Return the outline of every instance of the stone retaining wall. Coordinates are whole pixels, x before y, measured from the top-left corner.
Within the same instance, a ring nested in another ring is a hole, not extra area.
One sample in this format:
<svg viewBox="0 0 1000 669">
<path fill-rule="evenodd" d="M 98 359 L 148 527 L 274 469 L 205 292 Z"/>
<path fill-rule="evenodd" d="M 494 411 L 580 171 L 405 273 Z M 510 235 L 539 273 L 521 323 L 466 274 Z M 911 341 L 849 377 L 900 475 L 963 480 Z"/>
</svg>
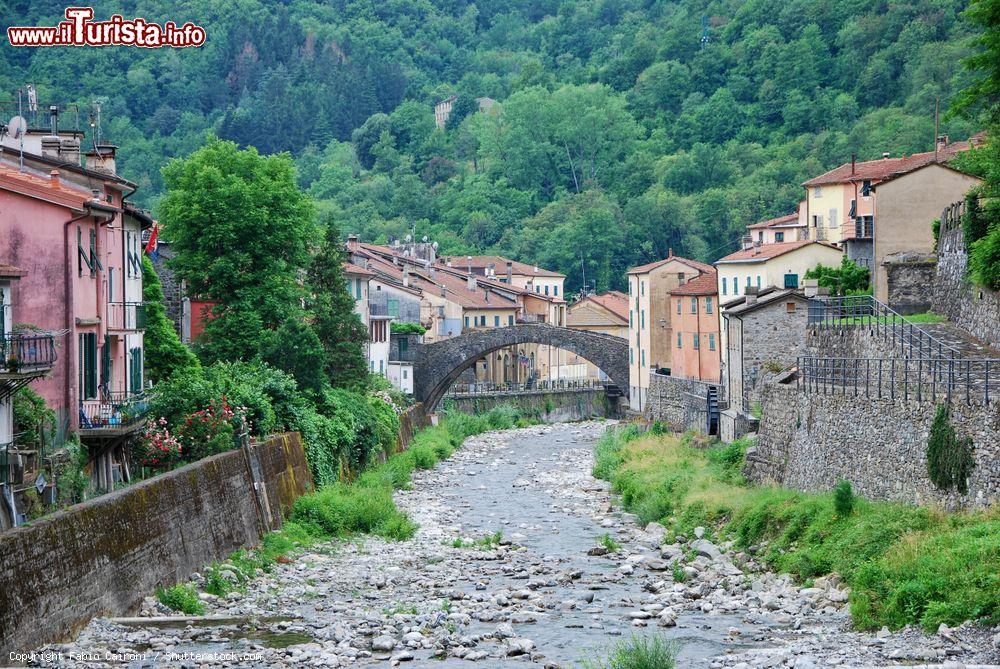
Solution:
<svg viewBox="0 0 1000 669">
<path fill-rule="evenodd" d="M 645 412 L 645 419 L 667 423 L 674 431 L 684 431 L 692 429 L 705 433 L 708 428 L 708 409 L 707 399 L 709 390 L 713 385 L 696 380 L 685 379 L 651 372 Z"/>
<path fill-rule="evenodd" d="M 968 495 L 940 491 L 928 480 L 926 446 L 930 427 L 936 412 L 935 403 L 833 395 L 817 395 L 798 392 L 794 385 L 768 384 L 763 393 L 763 412 L 756 449 L 748 455 L 744 473 L 755 482 L 773 482 L 801 490 L 819 492 L 829 491 L 841 478 L 850 481 L 856 492 L 867 498 L 918 504 L 935 504 L 950 508 L 993 506 L 1000 500 L 1000 403 L 983 406 L 970 406 L 958 401 L 952 404 L 951 421 L 958 434 L 972 436 L 975 446 L 975 467 L 970 478 Z"/>
<path fill-rule="evenodd" d="M 135 610 L 155 588 L 182 581 L 211 561 L 225 557 L 238 548 L 257 544 L 266 530 L 280 527 L 282 515 L 297 497 L 312 489 L 313 483 L 298 433 L 278 435 L 247 449 L 223 453 L 55 513 L 0 535 L 0 664 L 13 652 L 71 638 L 94 616 L 120 616 Z"/>
<path fill-rule="evenodd" d="M 981 340 L 995 346 L 1000 346 L 1000 293 L 970 283 L 966 277 L 968 260 L 963 237 L 963 229 L 959 228 L 942 233 L 939 243 L 937 270 L 933 286 L 933 310 L 946 316 L 952 321 Z"/>
<path fill-rule="evenodd" d="M 400 429 L 397 437 L 397 441 L 395 451 L 397 453 L 406 449 L 416 433 L 430 424 L 430 419 L 421 403 L 416 403 L 408 408 L 399 416 L 400 422 Z"/>
<path fill-rule="evenodd" d="M 882 262 L 885 273 L 888 291 L 887 304 L 893 310 L 904 315 L 927 312 L 932 309 L 933 291 L 929 289 L 934 283 L 936 271 L 936 258 L 935 254 L 911 253 L 898 253 L 887 256 Z"/>
<path fill-rule="evenodd" d="M 537 413 L 544 422 L 552 423 L 581 420 L 597 417 L 618 418 L 616 407 L 610 404 L 602 388 L 552 391 L 543 390 L 519 392 L 515 394 L 448 396 L 443 401 L 444 405 L 465 413 L 476 414 L 485 412 L 500 404 L 512 404 L 529 413 Z"/>
</svg>

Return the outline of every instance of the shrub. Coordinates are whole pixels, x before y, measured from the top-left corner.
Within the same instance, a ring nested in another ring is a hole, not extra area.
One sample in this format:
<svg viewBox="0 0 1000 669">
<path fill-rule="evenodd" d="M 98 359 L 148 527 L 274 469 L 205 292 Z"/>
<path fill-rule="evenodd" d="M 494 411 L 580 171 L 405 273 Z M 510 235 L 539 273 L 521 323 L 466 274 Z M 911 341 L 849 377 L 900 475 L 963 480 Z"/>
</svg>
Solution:
<svg viewBox="0 0 1000 669">
<path fill-rule="evenodd" d="M 977 283 L 993 290 L 1000 290 L 1000 222 L 993 225 L 989 232 L 972 244 L 966 246 L 969 250 L 968 263 L 968 268 L 971 278 Z"/>
<path fill-rule="evenodd" d="M 834 509 L 838 517 L 845 518 L 851 515 L 854 509 L 855 500 L 853 490 L 850 482 L 846 480 L 840 480 L 834 489 Z"/>
<path fill-rule="evenodd" d="M 619 642 L 611 651 L 607 659 L 599 664 L 587 663 L 583 665 L 589 669 L 674 669 L 677 649 L 675 644 L 660 637 L 645 637 L 635 636 L 629 639 Z"/>
<path fill-rule="evenodd" d="M 963 239 L 965 244 L 968 249 L 977 241 L 986 236 L 989 225 L 989 221 L 982 208 L 980 202 L 978 189 L 973 188 L 965 195 L 965 210 L 962 217 Z"/>
<path fill-rule="evenodd" d="M 181 612 L 187 615 L 201 615 L 205 613 L 204 605 L 200 600 L 197 592 L 192 584 L 177 584 L 168 588 L 157 588 L 155 593 L 158 600 L 173 611 Z"/>
<path fill-rule="evenodd" d="M 390 329 L 392 333 L 403 334 L 414 334 L 421 335 L 425 334 L 427 330 L 418 323 L 406 322 L 399 322 L 393 321 L 390 325 Z"/>
<path fill-rule="evenodd" d="M 807 271 L 804 276 L 805 279 L 817 279 L 819 286 L 828 288 L 831 295 L 865 294 L 868 290 L 870 282 L 870 273 L 868 269 L 860 266 L 845 255 L 842 259 L 840 267 L 834 268 L 819 264 L 814 268 Z"/>
<path fill-rule="evenodd" d="M 929 477 L 936 487 L 942 490 L 956 489 L 963 495 L 967 493 L 967 481 L 974 466 L 973 443 L 970 437 L 958 437 L 950 421 L 950 413 L 947 404 L 940 404 L 930 429 L 927 447 L 927 464 Z"/>
</svg>

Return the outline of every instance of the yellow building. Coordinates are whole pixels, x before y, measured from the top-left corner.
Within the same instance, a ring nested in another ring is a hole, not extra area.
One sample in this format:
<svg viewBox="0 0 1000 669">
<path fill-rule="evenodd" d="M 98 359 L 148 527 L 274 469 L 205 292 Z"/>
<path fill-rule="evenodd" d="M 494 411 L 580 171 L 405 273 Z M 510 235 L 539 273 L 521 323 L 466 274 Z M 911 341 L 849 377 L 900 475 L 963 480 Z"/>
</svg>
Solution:
<svg viewBox="0 0 1000 669">
<path fill-rule="evenodd" d="M 661 367 L 669 367 L 672 359 L 671 342 L 673 338 L 670 292 L 703 273 L 714 271 L 711 265 L 673 255 L 672 249 L 668 258 L 628 270 L 629 298 L 629 326 L 628 330 L 630 375 L 629 399 L 631 410 L 643 411 L 651 372 Z"/>
</svg>

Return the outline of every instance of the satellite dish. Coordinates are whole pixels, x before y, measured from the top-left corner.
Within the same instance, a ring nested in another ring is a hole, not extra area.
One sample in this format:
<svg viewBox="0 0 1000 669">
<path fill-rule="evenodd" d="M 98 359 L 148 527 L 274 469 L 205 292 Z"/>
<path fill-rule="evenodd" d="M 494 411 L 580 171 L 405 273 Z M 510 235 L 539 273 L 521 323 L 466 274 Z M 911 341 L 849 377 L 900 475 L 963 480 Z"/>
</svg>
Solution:
<svg viewBox="0 0 1000 669">
<path fill-rule="evenodd" d="M 405 237 L 405 241 L 408 243 L 412 241 L 412 236 L 409 234 L 408 233 Z"/>
<path fill-rule="evenodd" d="M 27 122 L 23 117 L 16 115 L 10 119 L 7 128 L 7 132 L 12 138 L 17 139 L 23 137 L 27 129 Z"/>
</svg>

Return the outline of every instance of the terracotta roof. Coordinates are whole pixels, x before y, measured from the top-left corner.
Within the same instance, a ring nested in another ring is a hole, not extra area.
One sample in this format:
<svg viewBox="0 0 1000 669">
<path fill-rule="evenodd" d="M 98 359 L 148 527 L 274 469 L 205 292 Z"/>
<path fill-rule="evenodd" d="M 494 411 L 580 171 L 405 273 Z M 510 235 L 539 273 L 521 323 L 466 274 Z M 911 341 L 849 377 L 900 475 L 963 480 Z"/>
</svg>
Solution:
<svg viewBox="0 0 1000 669">
<path fill-rule="evenodd" d="M 806 240 L 799 241 L 767 244 L 735 252 L 717 260 L 715 264 L 724 263 L 753 262 L 763 262 L 770 259 L 801 248 L 811 244 L 817 244 L 842 252 L 838 247 L 822 242 Z"/>
<path fill-rule="evenodd" d="M 23 172 L 0 162 L 0 188 L 20 193 L 32 197 L 48 200 L 65 207 L 82 210 L 85 202 L 91 200 L 93 196 L 89 191 L 85 192 L 69 187 L 59 179 L 47 178 L 28 172 Z"/>
<path fill-rule="evenodd" d="M 4 263 L 0 263 L 0 278 L 18 278 L 24 275 L 26 273 L 19 268 L 9 264 Z"/>
<path fill-rule="evenodd" d="M 371 277 L 375 276 L 375 273 L 361 266 L 347 262 L 342 263 L 343 273 L 360 276 L 367 276 Z"/>
<path fill-rule="evenodd" d="M 669 292 L 673 295 L 715 295 L 718 291 L 717 272 L 714 270 L 710 272 L 706 272 L 676 288 Z"/>
<path fill-rule="evenodd" d="M 467 269 L 471 263 L 472 269 L 485 269 L 491 266 L 498 278 L 506 275 L 506 263 L 511 261 L 513 274 L 525 276 L 540 276 L 558 278 L 565 278 L 565 275 L 529 264 L 496 255 L 485 255 L 471 256 L 471 262 L 468 256 L 454 256 L 439 256 L 439 262 L 446 263 L 450 261 L 455 269 Z"/>
<path fill-rule="evenodd" d="M 793 213 L 787 215 L 762 221 L 754 224 L 748 225 L 748 229 L 762 229 L 781 226 L 798 222 L 798 213 Z"/>
<path fill-rule="evenodd" d="M 618 291 L 608 291 L 600 294 L 589 295 L 575 304 L 578 304 L 588 301 L 592 302 L 606 309 L 627 323 L 628 319 L 628 296 Z"/>
<path fill-rule="evenodd" d="M 909 156 L 856 162 L 852 168 L 851 163 L 846 163 L 836 168 L 802 183 L 805 187 L 819 185 L 870 180 L 878 181 L 909 172 L 934 162 L 946 162 L 959 153 L 980 145 L 985 137 L 984 133 L 978 133 L 968 140 L 951 143 L 941 149 L 937 153 L 933 151 L 913 154 Z"/>
<path fill-rule="evenodd" d="M 647 273 L 671 261 L 676 261 L 703 272 L 714 271 L 711 265 L 679 256 L 674 255 L 671 253 L 667 258 L 643 265 L 632 268 L 626 274 L 640 274 Z"/>
</svg>

